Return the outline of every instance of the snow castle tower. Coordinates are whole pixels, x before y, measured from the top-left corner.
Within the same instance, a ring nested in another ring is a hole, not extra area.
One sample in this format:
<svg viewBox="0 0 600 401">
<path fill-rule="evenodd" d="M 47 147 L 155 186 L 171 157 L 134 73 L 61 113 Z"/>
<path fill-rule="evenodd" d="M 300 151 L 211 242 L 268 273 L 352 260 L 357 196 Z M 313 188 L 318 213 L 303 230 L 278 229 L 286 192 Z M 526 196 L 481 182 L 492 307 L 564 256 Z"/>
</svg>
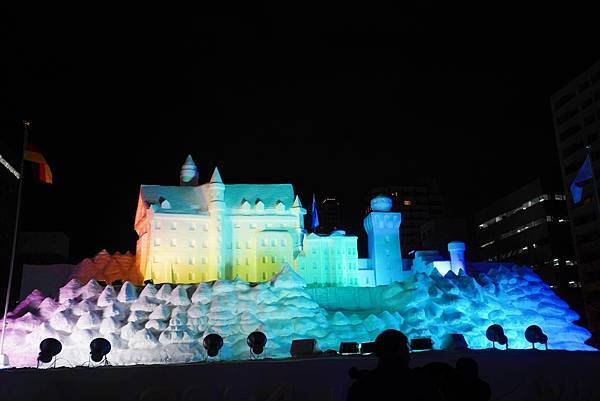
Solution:
<svg viewBox="0 0 600 401">
<path fill-rule="evenodd" d="M 399 229 L 401 222 L 401 212 L 391 212 L 392 202 L 391 198 L 382 195 L 378 195 L 370 201 L 371 211 L 364 220 L 364 227 L 368 237 L 369 267 L 374 270 L 375 280 L 376 285 L 385 285 L 395 281 L 401 279 L 403 268 L 402 256 L 400 246 Z"/>
<path fill-rule="evenodd" d="M 180 186 L 198 186 L 198 172 L 197 167 L 192 158 L 191 155 L 188 155 L 181 169 L 180 174 Z"/>
</svg>

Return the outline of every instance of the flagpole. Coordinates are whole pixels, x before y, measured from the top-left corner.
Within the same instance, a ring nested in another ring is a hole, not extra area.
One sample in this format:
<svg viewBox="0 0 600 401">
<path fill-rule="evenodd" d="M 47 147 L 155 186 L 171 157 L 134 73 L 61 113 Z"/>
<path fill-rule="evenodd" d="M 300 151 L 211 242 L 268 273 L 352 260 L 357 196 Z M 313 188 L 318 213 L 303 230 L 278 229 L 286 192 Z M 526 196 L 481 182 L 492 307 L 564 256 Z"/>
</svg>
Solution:
<svg viewBox="0 0 600 401">
<path fill-rule="evenodd" d="M 593 185 L 596 210 L 596 214 L 597 218 L 600 218 L 600 199 L 598 195 L 598 188 L 595 173 L 593 164 L 592 151 L 592 147 L 589 143 L 588 145 L 586 145 L 587 152 L 590 159 L 590 164 L 592 172 L 592 181 Z"/>
<path fill-rule="evenodd" d="M 17 203 L 15 219 L 15 225 L 14 230 L 8 281 L 7 285 L 3 317 L 2 322 L 2 331 L 0 339 L 0 368 L 4 367 L 5 368 L 10 366 L 9 363 L 8 356 L 3 353 L 6 328 L 6 321 L 10 299 L 16 251 L 18 237 L 21 203 L 23 182 L 24 180 L 24 157 L 28 136 L 28 128 L 31 122 L 23 121 L 24 125 L 23 146 L 21 154 L 20 175 L 17 196 Z"/>
</svg>

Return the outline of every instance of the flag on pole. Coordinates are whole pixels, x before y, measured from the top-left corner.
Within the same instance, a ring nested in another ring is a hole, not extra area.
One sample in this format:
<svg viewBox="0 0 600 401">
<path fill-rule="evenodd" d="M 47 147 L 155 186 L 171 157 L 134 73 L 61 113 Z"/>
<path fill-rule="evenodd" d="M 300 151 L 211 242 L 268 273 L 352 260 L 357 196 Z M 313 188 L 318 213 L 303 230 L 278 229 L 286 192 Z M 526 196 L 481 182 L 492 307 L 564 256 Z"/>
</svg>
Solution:
<svg viewBox="0 0 600 401">
<path fill-rule="evenodd" d="M 312 220 L 311 221 L 311 226 L 313 233 L 319 225 L 319 220 L 316 202 L 315 194 L 313 194 L 312 209 L 311 216 Z"/>
<path fill-rule="evenodd" d="M 41 153 L 35 146 L 31 144 L 27 144 L 24 154 L 24 160 L 29 161 L 38 165 L 38 178 L 43 182 L 47 184 L 52 184 L 52 173 L 49 166 L 44 157 Z"/>
<path fill-rule="evenodd" d="M 575 178 L 571 184 L 570 189 L 574 204 L 575 203 L 579 203 L 582 199 L 583 190 L 583 186 L 585 182 L 593 177 L 593 173 L 589 152 L 583 164 L 580 168 Z"/>
</svg>

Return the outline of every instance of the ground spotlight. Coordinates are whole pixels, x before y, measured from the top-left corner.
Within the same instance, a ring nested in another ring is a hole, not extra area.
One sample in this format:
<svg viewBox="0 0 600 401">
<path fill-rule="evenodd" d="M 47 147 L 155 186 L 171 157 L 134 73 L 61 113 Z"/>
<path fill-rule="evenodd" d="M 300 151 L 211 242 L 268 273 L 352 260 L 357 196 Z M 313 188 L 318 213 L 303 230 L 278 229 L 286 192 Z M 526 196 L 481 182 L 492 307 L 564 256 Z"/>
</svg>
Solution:
<svg viewBox="0 0 600 401">
<path fill-rule="evenodd" d="M 54 338 L 46 338 L 39 344 L 40 351 L 37 358 L 38 362 L 38 368 L 39 366 L 39 362 L 45 363 L 49 363 L 60 353 L 62 349 L 62 345 L 60 341 Z"/>
<path fill-rule="evenodd" d="M 495 345 L 496 342 L 501 345 L 505 345 L 508 350 L 508 339 L 504 333 L 503 327 L 497 324 L 493 324 L 488 327 L 486 331 L 486 336 L 488 340 L 492 342 L 494 348 L 496 348 Z"/>
<path fill-rule="evenodd" d="M 106 356 L 111 350 L 111 345 L 109 341 L 104 338 L 96 338 L 90 342 L 90 356 L 92 360 L 97 363 L 104 361 L 104 364 L 107 365 L 109 364 Z"/>
<path fill-rule="evenodd" d="M 258 355 L 262 353 L 267 342 L 267 336 L 262 332 L 258 331 L 254 331 L 248 335 L 247 339 L 247 343 L 250 348 L 251 354 L 254 356 Z"/>
<path fill-rule="evenodd" d="M 345 355 L 352 354 L 358 354 L 359 352 L 359 344 L 356 342 L 341 342 L 339 348 L 339 354 Z"/>
<path fill-rule="evenodd" d="M 433 347 L 433 342 L 431 338 L 430 338 L 424 337 L 426 338 L 415 338 L 411 339 L 410 343 L 410 347 L 411 351 L 418 351 L 431 350 Z"/>
<path fill-rule="evenodd" d="M 366 343 L 361 343 L 360 348 L 360 353 L 364 355 L 375 354 L 376 349 L 375 344 L 375 342 L 364 342 Z"/>
<path fill-rule="evenodd" d="M 532 348 L 535 349 L 535 343 L 540 343 L 545 345 L 545 349 L 548 349 L 547 343 L 548 339 L 547 335 L 545 335 L 540 327 L 536 325 L 530 325 L 525 331 L 525 336 L 526 340 L 532 344 Z"/>
<path fill-rule="evenodd" d="M 213 333 L 206 336 L 203 341 L 203 345 L 209 357 L 213 357 L 217 356 L 219 352 L 223 345 L 223 340 L 221 336 L 217 334 Z"/>
</svg>

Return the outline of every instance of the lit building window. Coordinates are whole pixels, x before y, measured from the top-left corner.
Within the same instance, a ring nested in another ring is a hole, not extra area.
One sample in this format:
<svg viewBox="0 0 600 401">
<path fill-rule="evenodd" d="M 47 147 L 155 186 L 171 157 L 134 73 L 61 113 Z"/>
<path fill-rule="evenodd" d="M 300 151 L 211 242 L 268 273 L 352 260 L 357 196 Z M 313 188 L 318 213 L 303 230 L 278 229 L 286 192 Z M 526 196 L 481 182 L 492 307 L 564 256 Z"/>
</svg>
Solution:
<svg viewBox="0 0 600 401">
<path fill-rule="evenodd" d="M 154 246 L 156 247 L 160 246 L 160 238 L 155 238 L 154 241 Z"/>
<path fill-rule="evenodd" d="M 404 206 L 410 206 L 412 205 L 412 201 L 410 200 L 404 200 L 403 202 Z"/>
<path fill-rule="evenodd" d="M 189 240 L 189 247 L 194 248 L 196 245 L 196 240 Z"/>
<path fill-rule="evenodd" d="M 172 222 L 171 225 L 171 230 L 176 230 L 177 226 L 177 223 L 176 222 Z"/>
<path fill-rule="evenodd" d="M 189 257 L 189 261 L 188 259 L 189 265 L 194 265 L 195 263 L 195 257 Z"/>
</svg>

